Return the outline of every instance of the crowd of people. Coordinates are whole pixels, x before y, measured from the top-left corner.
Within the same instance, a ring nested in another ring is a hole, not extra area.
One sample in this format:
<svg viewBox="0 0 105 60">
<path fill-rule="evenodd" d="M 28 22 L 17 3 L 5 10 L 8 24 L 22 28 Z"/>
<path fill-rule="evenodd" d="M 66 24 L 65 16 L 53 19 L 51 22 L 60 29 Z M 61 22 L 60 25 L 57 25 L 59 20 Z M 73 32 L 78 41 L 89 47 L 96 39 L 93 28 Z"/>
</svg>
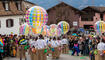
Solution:
<svg viewBox="0 0 105 60">
<path fill-rule="evenodd" d="M 91 60 L 95 60 L 96 57 L 94 57 L 98 54 L 98 50 L 104 50 L 105 46 L 104 48 L 105 44 L 104 46 L 104 36 L 101 36 L 100 38 L 100 36 L 82 35 L 75 36 L 69 35 L 58 37 L 51 37 L 45 36 L 43 37 L 42 35 L 36 36 L 26 36 L 22 35 L 20 36 L 14 35 L 10 34 L 12 35 L 0 35 L 0 60 L 1 60 L 6 57 L 19 57 L 20 59 L 25 58 L 25 60 L 27 60 L 25 53 L 28 52 L 30 55 L 31 60 L 47 60 L 47 56 L 52 55 L 52 59 L 59 59 L 62 52 L 62 54 L 69 54 L 69 50 L 73 51 L 71 52 L 73 53 L 70 55 L 75 56 L 73 55 L 81 56 L 79 55 L 86 56 L 90 56 L 90 58 Z M 101 43 L 99 42 L 103 42 L 103 46 Z"/>
<path fill-rule="evenodd" d="M 28 52 L 30 55 L 31 60 L 46 60 L 50 53 L 52 55 L 52 59 L 59 59 L 61 52 L 62 49 L 63 51 L 63 53 L 68 53 L 67 51 L 69 50 L 68 46 L 68 42 L 65 36 L 62 37 L 62 42 L 60 37 L 57 38 L 55 37 L 49 37 L 49 39 L 46 35 L 46 37 L 41 36 L 43 35 L 35 36 L 26 36 L 22 35 L 20 36 L 14 35 L 10 34 L 12 35 L 0 35 L 0 60 L 1 60 L 6 57 L 19 57 L 20 59 L 25 58 L 25 60 L 27 60 L 26 57 L 25 53 Z"/>
</svg>

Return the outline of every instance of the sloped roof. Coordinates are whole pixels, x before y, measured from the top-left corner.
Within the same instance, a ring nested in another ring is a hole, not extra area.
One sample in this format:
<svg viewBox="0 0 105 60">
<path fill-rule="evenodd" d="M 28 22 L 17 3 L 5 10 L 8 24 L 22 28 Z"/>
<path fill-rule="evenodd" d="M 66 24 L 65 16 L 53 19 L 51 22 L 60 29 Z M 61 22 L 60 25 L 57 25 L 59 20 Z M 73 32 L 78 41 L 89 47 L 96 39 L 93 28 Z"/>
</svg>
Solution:
<svg viewBox="0 0 105 60">
<path fill-rule="evenodd" d="M 105 11 L 105 7 L 99 7 L 93 6 L 89 6 L 85 8 L 82 10 L 89 8 L 90 8 L 96 11 L 100 12 L 104 12 Z"/>
<path fill-rule="evenodd" d="M 50 0 L 34 0 L 36 1 L 32 0 L 28 0 L 31 2 L 33 2 L 38 5 L 46 9 L 47 10 L 48 10 L 62 3 L 64 3 L 72 7 L 77 10 L 80 10 L 72 6 L 72 4 L 70 4 L 70 0 L 52 0 L 54 1 Z"/>
<path fill-rule="evenodd" d="M 37 5 L 34 3 L 29 1 L 25 1 L 23 2 L 29 3 L 33 5 Z"/>
<path fill-rule="evenodd" d="M 7 11 L 5 10 L 3 4 L 1 0 L 0 2 L 0 16 L 4 16 L 17 15 L 24 15 L 26 11 L 26 9 L 23 2 L 27 2 L 28 1 L 23 1 L 22 4 L 22 10 L 18 10 L 14 1 L 10 1 L 9 4 L 9 10 Z M 33 4 L 33 3 L 28 2 L 28 3 Z"/>
<path fill-rule="evenodd" d="M 80 11 L 80 10 L 74 7 L 70 6 L 71 5 L 64 3 L 66 2 L 60 2 L 60 3 L 48 9 L 49 10 L 59 5 L 65 4 L 71 7 L 75 10 Z"/>
<path fill-rule="evenodd" d="M 55 6 L 60 3 L 58 0 L 30 0 L 28 1 L 33 2 L 38 5 L 46 9 L 47 11 L 50 7 L 51 9 L 54 5 Z"/>
</svg>

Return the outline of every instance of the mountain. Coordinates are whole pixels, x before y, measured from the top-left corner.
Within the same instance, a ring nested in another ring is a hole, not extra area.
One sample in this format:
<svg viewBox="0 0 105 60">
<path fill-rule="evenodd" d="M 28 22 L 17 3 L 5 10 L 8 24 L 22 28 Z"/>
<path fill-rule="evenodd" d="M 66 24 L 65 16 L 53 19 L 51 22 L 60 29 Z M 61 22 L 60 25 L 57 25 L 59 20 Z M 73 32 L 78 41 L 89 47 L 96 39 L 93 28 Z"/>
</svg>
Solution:
<svg viewBox="0 0 105 60">
<path fill-rule="evenodd" d="M 105 6 L 105 0 L 27 0 L 34 3 L 45 8 L 46 9 L 48 9 L 54 6 L 55 5 L 61 3 L 59 2 L 64 2 L 76 8 L 81 9 L 82 9 L 88 6 Z"/>
</svg>

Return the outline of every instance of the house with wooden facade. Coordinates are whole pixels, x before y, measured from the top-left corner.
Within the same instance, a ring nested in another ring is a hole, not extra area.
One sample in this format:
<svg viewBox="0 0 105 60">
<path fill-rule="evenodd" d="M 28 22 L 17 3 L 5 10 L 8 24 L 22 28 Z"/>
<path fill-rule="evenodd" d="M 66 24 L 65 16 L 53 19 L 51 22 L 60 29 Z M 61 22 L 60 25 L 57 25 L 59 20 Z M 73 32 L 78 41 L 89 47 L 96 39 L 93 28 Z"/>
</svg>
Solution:
<svg viewBox="0 0 105 60">
<path fill-rule="evenodd" d="M 48 16 L 48 20 L 49 18 L 48 23 L 48 25 L 52 24 L 56 24 L 60 22 L 61 21 L 65 21 L 69 23 L 70 25 L 70 27 L 78 28 L 79 26 L 79 19 L 80 17 L 79 12 L 81 12 L 77 9 L 69 5 L 64 2 L 62 2 L 58 4 L 48 9 L 47 8 Z"/>
<path fill-rule="evenodd" d="M 81 16 L 79 22 L 79 27 L 86 28 L 84 29 L 89 29 L 93 28 L 95 23 L 100 20 L 100 19 L 105 21 L 105 7 L 99 7 L 93 6 L 89 6 L 83 9 L 82 10 L 80 14 Z"/>
</svg>

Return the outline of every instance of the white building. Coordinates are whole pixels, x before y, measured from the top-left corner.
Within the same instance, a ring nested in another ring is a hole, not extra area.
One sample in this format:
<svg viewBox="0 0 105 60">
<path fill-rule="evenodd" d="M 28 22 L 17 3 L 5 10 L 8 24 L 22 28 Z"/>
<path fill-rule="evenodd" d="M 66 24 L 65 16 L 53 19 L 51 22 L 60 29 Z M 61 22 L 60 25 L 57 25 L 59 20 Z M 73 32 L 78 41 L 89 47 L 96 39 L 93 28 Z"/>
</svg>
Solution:
<svg viewBox="0 0 105 60">
<path fill-rule="evenodd" d="M 23 1 L 19 0 L 21 1 L 17 0 L 19 1 L 14 0 L 16 1 L 10 0 L 12 1 L 8 0 L 10 1 L 3 1 L 5 0 L 2 1 L 0 0 L 0 34 L 11 34 L 11 33 L 15 34 L 19 34 L 19 28 L 21 24 L 25 22 L 24 17 L 26 10 L 27 6 L 30 7 L 36 5 L 32 3 L 27 1 L 25 1 L 21 0 Z"/>
</svg>

